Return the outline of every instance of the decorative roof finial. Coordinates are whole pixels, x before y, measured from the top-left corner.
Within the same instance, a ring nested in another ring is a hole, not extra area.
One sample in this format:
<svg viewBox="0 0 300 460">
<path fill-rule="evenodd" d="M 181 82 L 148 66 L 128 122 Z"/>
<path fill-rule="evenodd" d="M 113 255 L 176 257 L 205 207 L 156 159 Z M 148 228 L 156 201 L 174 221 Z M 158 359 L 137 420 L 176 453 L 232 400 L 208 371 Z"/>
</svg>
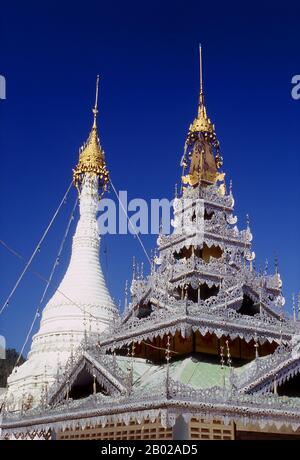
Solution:
<svg viewBox="0 0 300 460">
<path fill-rule="evenodd" d="M 126 280 L 125 287 L 125 307 L 124 309 L 127 314 L 128 304 L 128 280 Z"/>
<path fill-rule="evenodd" d="M 267 276 L 268 272 L 269 263 L 267 258 L 266 260 L 265 263 L 264 275 Z"/>
<path fill-rule="evenodd" d="M 246 214 L 246 220 L 247 230 L 251 231 L 250 230 L 250 218 L 249 214 Z"/>
<path fill-rule="evenodd" d="M 134 256 L 133 257 L 132 273 L 132 280 L 135 280 L 136 278 L 136 274 L 137 272 L 136 267 L 137 269 L 136 264 L 136 260 Z"/>
<path fill-rule="evenodd" d="M 202 47 L 200 43 L 199 46 L 199 68 L 200 82 L 199 101 L 199 109 L 201 105 L 204 105 L 204 101 L 203 84 L 203 75 L 202 56 Z"/>
<path fill-rule="evenodd" d="M 199 98 L 198 109 L 198 116 L 190 127 L 190 132 L 204 132 L 213 134 L 215 133 L 214 126 L 209 118 L 208 118 L 204 101 L 203 80 L 203 70 L 202 51 L 202 47 L 199 43 L 199 70 L 200 76 L 199 74 L 200 80 Z"/>
<path fill-rule="evenodd" d="M 221 368 L 223 369 L 225 364 L 224 355 L 224 346 L 220 346 L 220 358 Z"/>
<path fill-rule="evenodd" d="M 256 332 L 255 331 L 254 340 L 255 355 L 255 359 L 257 359 L 259 357 L 259 353 L 258 349 L 259 347 L 258 336 Z"/>
<path fill-rule="evenodd" d="M 283 326 L 283 308 L 282 311 L 281 310 L 279 319 L 280 323 L 280 327 L 279 332 L 280 336 L 280 340 L 279 344 L 282 345 L 282 341 L 283 337 L 282 338 L 283 332 L 282 328 Z"/>
<path fill-rule="evenodd" d="M 297 318 L 296 315 L 296 306 L 295 299 L 295 295 L 293 292 L 292 297 L 292 302 L 293 318 L 293 319 L 295 323 Z"/>
<path fill-rule="evenodd" d="M 140 274 L 142 280 L 144 277 L 144 264 L 142 261 L 141 266 Z"/>
<path fill-rule="evenodd" d="M 96 129 L 97 127 L 97 123 L 98 105 L 99 88 L 99 84 L 100 76 L 98 75 L 97 74 L 96 87 L 95 105 L 92 111 L 94 115 L 94 118 L 93 129 Z"/>
<path fill-rule="evenodd" d="M 170 347 L 170 336 L 168 333 L 167 340 L 167 347 L 165 350 L 165 358 L 167 363 L 166 370 L 166 394 L 167 400 L 169 397 L 169 389 L 170 371 L 169 365 L 170 361 L 170 353 L 171 355 Z"/>
<path fill-rule="evenodd" d="M 97 391 L 96 384 L 96 376 L 94 372 L 95 372 L 93 368 L 93 395 L 95 395 Z"/>
<path fill-rule="evenodd" d="M 98 135 L 97 128 L 98 101 L 99 91 L 99 74 L 96 81 L 96 90 L 95 105 L 92 111 L 94 115 L 93 125 L 87 141 L 80 150 L 79 162 L 73 172 L 73 181 L 75 186 L 79 189 L 79 186 L 82 182 L 85 174 L 93 174 L 98 176 L 100 188 L 102 193 L 107 189 L 107 185 L 109 181 L 109 173 L 106 167 L 104 152 L 101 147 Z"/>
<path fill-rule="evenodd" d="M 222 344 L 220 347 L 220 358 L 222 373 L 222 380 L 223 388 L 225 388 L 225 366 L 224 351 L 224 347 Z"/>
<path fill-rule="evenodd" d="M 274 262 L 275 268 L 275 274 L 278 274 L 279 272 L 279 262 L 277 254 L 275 254 L 275 258 Z"/>
<path fill-rule="evenodd" d="M 228 367 L 231 367 L 232 363 L 232 361 L 230 351 L 229 340 L 226 340 L 225 344 L 226 343 L 227 359 L 227 363 Z"/>
</svg>

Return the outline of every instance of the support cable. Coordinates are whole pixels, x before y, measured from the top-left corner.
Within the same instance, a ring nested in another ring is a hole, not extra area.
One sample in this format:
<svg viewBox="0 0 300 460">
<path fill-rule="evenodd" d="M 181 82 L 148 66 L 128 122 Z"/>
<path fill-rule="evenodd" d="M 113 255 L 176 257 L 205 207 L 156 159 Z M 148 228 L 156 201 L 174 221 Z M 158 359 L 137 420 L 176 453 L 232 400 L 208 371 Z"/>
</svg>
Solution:
<svg viewBox="0 0 300 460">
<path fill-rule="evenodd" d="M 166 352 L 168 349 L 160 347 L 155 346 L 144 341 L 142 341 L 140 342 L 146 346 L 150 347 L 157 350 L 164 351 Z M 175 351 L 169 350 L 169 353 L 175 354 L 179 354 L 180 353 Z"/>
<path fill-rule="evenodd" d="M 130 225 L 133 230 L 134 234 L 137 238 L 149 262 L 151 268 L 151 260 L 140 237 L 133 225 L 123 204 L 119 197 L 117 192 L 110 178 L 110 183 L 115 194 L 122 209 L 123 210 Z"/>
<path fill-rule="evenodd" d="M 50 229 L 60 210 L 64 204 L 71 188 L 73 183 L 74 182 L 71 182 L 59 205 L 52 218 L 48 226 L 47 227 L 38 243 L 29 259 L 26 264 L 24 269 L 18 279 L 9 295 L 0 310 L 0 315 L 3 313 L 4 309 L 8 306 L 11 299 L 22 280 L 37 253 L 39 252 L 41 245 L 46 237 Z"/>
<path fill-rule="evenodd" d="M 19 258 L 20 260 L 25 261 L 25 258 L 20 254 L 10 247 L 4 242 L 0 238 L 0 244 L 1 244 L 11 253 L 15 256 Z M 84 309 L 72 299 L 65 294 L 65 293 L 58 288 L 57 291 L 59 293 L 68 300 L 70 301 L 82 311 L 84 312 Z M 50 281 L 44 276 L 36 271 L 32 271 L 32 272 L 35 276 L 47 284 Z M 97 317 L 88 312 L 85 313 L 89 315 L 95 319 L 99 319 Z"/>
<path fill-rule="evenodd" d="M 18 364 L 26 346 L 29 339 L 35 323 L 40 316 L 41 312 L 41 307 L 44 301 L 47 292 L 51 283 L 62 252 L 74 217 L 75 210 L 77 206 L 78 201 L 78 197 L 77 197 L 74 205 L 71 212 L 65 233 L 64 234 L 63 238 L 59 247 L 58 253 L 56 257 L 51 270 L 50 275 L 42 295 L 39 303 L 32 323 L 23 345 L 20 352 L 17 360 L 14 367 L 16 367 Z"/>
</svg>

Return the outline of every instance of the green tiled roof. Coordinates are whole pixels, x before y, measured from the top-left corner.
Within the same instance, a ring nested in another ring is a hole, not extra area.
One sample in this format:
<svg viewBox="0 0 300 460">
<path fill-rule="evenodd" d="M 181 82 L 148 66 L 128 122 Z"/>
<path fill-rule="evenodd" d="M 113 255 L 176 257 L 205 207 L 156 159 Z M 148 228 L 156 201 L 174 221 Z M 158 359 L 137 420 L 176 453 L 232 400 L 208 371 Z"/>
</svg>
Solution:
<svg viewBox="0 0 300 460">
<path fill-rule="evenodd" d="M 193 356 L 181 360 L 170 363 L 170 376 L 172 379 L 195 388 L 203 389 L 216 386 L 222 386 L 225 378 L 225 384 L 227 383 L 230 370 L 226 365 L 222 370 L 221 364 L 207 358 L 200 359 Z M 164 385 L 166 376 L 166 364 L 161 365 L 157 365 L 150 363 L 143 359 L 139 358 L 134 358 L 133 367 L 133 377 L 134 387 L 139 389 L 144 388 L 151 389 Z M 118 364 L 125 373 L 129 366 L 130 358 L 121 357 L 117 357 Z"/>
<path fill-rule="evenodd" d="M 229 368 L 226 366 L 222 369 L 221 365 L 213 362 L 198 361 L 193 358 L 187 358 L 182 362 L 180 367 L 176 376 L 179 381 L 184 384 L 187 384 L 193 387 L 203 389 L 215 386 L 223 386 L 224 379 L 228 376 L 229 372 Z"/>
</svg>

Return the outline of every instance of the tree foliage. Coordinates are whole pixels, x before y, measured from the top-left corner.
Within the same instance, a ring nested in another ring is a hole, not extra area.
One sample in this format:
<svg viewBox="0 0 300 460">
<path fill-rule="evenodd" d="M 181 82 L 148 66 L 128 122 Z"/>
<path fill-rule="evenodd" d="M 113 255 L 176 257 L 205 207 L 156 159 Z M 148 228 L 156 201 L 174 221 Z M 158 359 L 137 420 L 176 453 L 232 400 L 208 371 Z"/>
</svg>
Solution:
<svg viewBox="0 0 300 460">
<path fill-rule="evenodd" d="M 18 358 L 19 354 L 15 349 L 7 349 L 6 352 L 6 359 L 0 359 L 0 388 L 6 387 L 7 381 L 8 376 L 10 375 L 13 369 Z M 18 365 L 21 365 L 25 360 L 22 355 L 20 359 Z"/>
</svg>

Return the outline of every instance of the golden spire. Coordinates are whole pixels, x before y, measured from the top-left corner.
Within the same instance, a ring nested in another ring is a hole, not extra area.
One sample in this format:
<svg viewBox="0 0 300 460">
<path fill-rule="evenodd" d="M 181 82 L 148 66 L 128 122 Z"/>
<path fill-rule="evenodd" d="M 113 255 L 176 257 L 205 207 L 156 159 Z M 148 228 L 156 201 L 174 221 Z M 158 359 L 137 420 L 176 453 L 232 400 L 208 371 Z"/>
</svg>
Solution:
<svg viewBox="0 0 300 460">
<path fill-rule="evenodd" d="M 198 113 L 196 118 L 190 126 L 185 146 L 185 151 L 182 163 L 184 170 L 189 165 L 189 174 L 185 175 L 183 170 L 182 183 L 192 186 L 215 184 L 217 181 L 222 182 L 224 179 L 224 174 L 218 172 L 222 164 L 222 158 L 219 153 L 219 143 L 216 136 L 214 126 L 211 121 L 207 116 L 204 98 L 203 83 L 203 73 L 202 48 L 199 44 L 199 65 L 200 83 L 199 92 Z"/>
<path fill-rule="evenodd" d="M 199 99 L 198 112 L 201 105 L 204 105 L 204 101 L 203 84 L 203 76 L 202 57 L 202 47 L 200 43 L 199 46 L 199 68 L 200 84 Z"/>
<path fill-rule="evenodd" d="M 106 189 L 109 178 L 109 174 L 105 163 L 104 152 L 101 147 L 98 135 L 97 128 L 98 101 L 99 89 L 99 74 L 96 81 L 96 90 L 95 105 L 92 111 L 94 116 L 93 125 L 87 141 L 80 149 L 79 161 L 76 167 L 73 171 L 73 181 L 76 187 L 78 188 L 83 179 L 84 175 L 88 173 L 97 175 L 100 180 L 100 187 L 102 187 L 103 191 Z"/>
<path fill-rule="evenodd" d="M 197 117 L 191 125 L 190 128 L 190 132 L 203 132 L 214 133 L 214 126 L 209 118 L 208 118 L 204 101 L 203 80 L 203 74 L 202 51 L 202 47 L 199 43 L 199 63 L 200 83 L 199 100 L 198 109 L 198 113 Z"/>
<path fill-rule="evenodd" d="M 93 129 L 97 129 L 97 123 L 98 105 L 99 87 L 99 82 L 100 76 L 98 75 L 97 74 L 96 87 L 95 105 L 92 111 L 94 115 L 94 118 Z"/>
</svg>

